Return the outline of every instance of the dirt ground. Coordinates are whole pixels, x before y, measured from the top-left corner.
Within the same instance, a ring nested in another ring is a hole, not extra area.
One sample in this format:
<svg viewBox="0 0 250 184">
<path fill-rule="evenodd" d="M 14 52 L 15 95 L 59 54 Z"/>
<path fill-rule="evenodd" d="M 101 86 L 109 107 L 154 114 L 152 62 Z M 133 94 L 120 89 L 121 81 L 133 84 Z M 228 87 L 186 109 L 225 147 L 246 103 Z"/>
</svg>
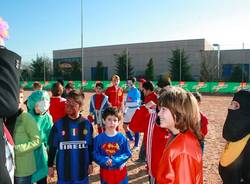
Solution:
<svg viewBox="0 0 250 184">
<path fill-rule="evenodd" d="M 221 152 L 224 146 L 225 142 L 222 136 L 222 129 L 227 113 L 227 108 L 229 104 L 232 99 L 232 96 L 214 96 L 204 95 L 202 100 L 201 107 L 201 111 L 205 113 L 209 119 L 208 130 L 208 134 L 205 139 L 205 145 L 203 165 L 204 172 L 203 173 L 204 184 L 218 184 L 222 183 L 222 182 L 218 173 L 218 164 Z M 128 161 L 127 166 L 129 178 L 129 183 L 134 184 L 148 184 L 148 178 L 145 166 L 144 164 L 134 162 L 138 157 L 138 152 L 134 152 L 132 158 Z M 99 184 L 99 169 L 97 165 L 94 165 L 94 173 L 90 177 L 90 183 L 95 184 Z M 85 103 L 83 114 L 86 115 L 88 114 L 89 102 L 91 93 L 85 93 L 86 98 Z M 51 183 L 55 183 L 56 178 L 50 179 Z M 26 96 L 30 93 L 28 92 Z"/>
</svg>

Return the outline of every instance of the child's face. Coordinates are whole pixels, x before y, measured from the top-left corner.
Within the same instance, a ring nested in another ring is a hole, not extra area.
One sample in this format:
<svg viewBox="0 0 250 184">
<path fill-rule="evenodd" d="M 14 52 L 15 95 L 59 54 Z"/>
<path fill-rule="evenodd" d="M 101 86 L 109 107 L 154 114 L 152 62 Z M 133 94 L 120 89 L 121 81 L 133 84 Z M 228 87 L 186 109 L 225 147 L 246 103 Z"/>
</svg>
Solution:
<svg viewBox="0 0 250 184">
<path fill-rule="evenodd" d="M 160 118 L 160 127 L 165 128 L 172 130 L 174 127 L 175 129 L 175 122 L 171 112 L 170 111 L 167 107 L 159 107 L 160 112 L 159 110 L 158 114 Z"/>
<path fill-rule="evenodd" d="M 66 112 L 69 117 L 77 118 L 80 112 L 80 108 L 81 108 L 79 104 L 73 99 L 72 98 L 68 98 L 66 102 Z"/>
<path fill-rule="evenodd" d="M 118 86 L 120 81 L 117 79 L 113 79 L 112 82 L 114 86 Z"/>
<path fill-rule="evenodd" d="M 104 122 L 106 130 L 107 129 L 111 130 L 115 130 L 116 128 L 119 124 L 119 122 L 118 117 L 117 117 L 113 115 L 109 115 L 105 118 Z"/>
<path fill-rule="evenodd" d="M 103 89 L 99 87 L 95 87 L 95 90 L 96 94 L 101 94 L 103 91 Z"/>
</svg>

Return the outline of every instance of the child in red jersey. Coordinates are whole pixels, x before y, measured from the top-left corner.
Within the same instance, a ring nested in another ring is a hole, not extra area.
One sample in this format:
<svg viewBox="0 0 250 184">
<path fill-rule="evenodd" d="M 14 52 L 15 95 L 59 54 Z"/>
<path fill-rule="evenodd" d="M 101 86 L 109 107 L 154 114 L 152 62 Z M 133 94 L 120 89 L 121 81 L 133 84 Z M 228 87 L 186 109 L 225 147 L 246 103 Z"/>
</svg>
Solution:
<svg viewBox="0 0 250 184">
<path fill-rule="evenodd" d="M 208 127 L 207 129 L 208 123 L 208 119 L 206 115 L 202 112 L 200 110 L 200 124 L 201 132 L 204 138 L 206 137 L 204 136 L 206 136 L 208 132 Z M 202 97 L 200 93 L 198 92 L 194 92 L 193 94 L 197 101 L 199 106 L 200 106 Z M 204 151 L 204 139 L 201 143 L 202 151 Z"/>
<path fill-rule="evenodd" d="M 196 98 L 190 93 L 179 87 L 172 87 L 169 88 L 161 94 L 158 100 L 158 107 L 160 110 L 158 114 L 160 118 L 160 127 L 167 129 L 171 132 L 171 136 L 168 141 L 164 149 L 158 169 L 156 183 L 159 184 L 183 184 L 181 183 L 190 184 L 203 184 L 203 179 L 202 152 L 199 141 L 203 139 L 203 137 L 201 134 L 199 124 L 199 109 Z"/>
<path fill-rule="evenodd" d="M 94 122 L 97 126 L 98 130 L 98 133 L 102 133 L 103 131 L 103 125 L 102 114 L 105 109 L 109 106 L 108 99 L 108 98 L 103 92 L 104 86 L 102 82 L 97 82 L 95 86 L 95 90 L 96 94 L 95 94 L 91 97 L 90 104 L 89 113 L 90 113 L 88 117 L 91 122 L 94 121 Z M 93 117 L 94 115 L 94 119 L 93 121 Z"/>
<path fill-rule="evenodd" d="M 110 103 L 113 108 L 117 108 L 120 112 L 123 108 L 124 99 L 124 94 L 122 88 L 118 86 L 120 82 L 120 77 L 117 75 L 113 75 L 112 78 L 112 86 L 108 87 L 105 92 L 105 93 L 108 97 Z"/>
<path fill-rule="evenodd" d="M 66 116 L 66 99 L 60 96 L 63 94 L 63 85 L 62 87 L 61 83 L 57 82 L 58 83 L 54 83 L 51 90 L 52 96 L 50 99 L 50 104 L 49 111 L 53 119 L 53 123 L 54 123 L 65 116 Z"/>
</svg>

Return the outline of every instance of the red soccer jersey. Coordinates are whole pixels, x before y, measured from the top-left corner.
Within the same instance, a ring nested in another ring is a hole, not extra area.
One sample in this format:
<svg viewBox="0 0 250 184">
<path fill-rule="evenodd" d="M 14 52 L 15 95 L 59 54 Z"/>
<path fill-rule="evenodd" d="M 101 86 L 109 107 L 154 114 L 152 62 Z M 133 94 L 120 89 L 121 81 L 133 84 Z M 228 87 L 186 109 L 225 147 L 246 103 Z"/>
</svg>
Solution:
<svg viewBox="0 0 250 184">
<path fill-rule="evenodd" d="M 150 93 L 149 95 L 145 96 L 144 102 L 145 104 L 149 102 L 149 101 L 153 101 L 156 105 L 157 104 L 158 98 L 156 93 L 154 92 Z"/>
<path fill-rule="evenodd" d="M 54 123 L 65 116 L 66 116 L 66 99 L 61 97 L 51 97 L 50 100 L 50 104 L 49 111 L 53 119 L 53 121 Z"/>
<path fill-rule="evenodd" d="M 105 93 L 108 97 L 109 102 L 111 103 L 112 107 L 121 108 L 123 101 L 123 96 L 124 96 L 122 88 L 114 86 L 110 86 L 112 87 L 108 87 L 105 92 Z"/>
<path fill-rule="evenodd" d="M 208 123 L 208 119 L 204 113 L 200 112 L 201 118 L 201 126 L 200 124 L 201 128 L 201 131 L 203 136 L 205 137 L 206 136 L 208 132 L 208 127 L 207 129 Z"/>
<path fill-rule="evenodd" d="M 104 96 L 103 94 L 96 94 L 95 99 L 95 108 L 96 110 L 100 110 L 100 109 Z"/>
</svg>

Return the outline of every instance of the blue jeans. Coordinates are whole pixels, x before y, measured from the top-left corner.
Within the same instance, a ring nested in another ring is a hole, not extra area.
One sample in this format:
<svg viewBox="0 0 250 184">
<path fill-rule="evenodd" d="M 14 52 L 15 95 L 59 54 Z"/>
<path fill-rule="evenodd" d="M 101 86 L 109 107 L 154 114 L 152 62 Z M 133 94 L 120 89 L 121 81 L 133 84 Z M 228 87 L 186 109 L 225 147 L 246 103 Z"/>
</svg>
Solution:
<svg viewBox="0 0 250 184">
<path fill-rule="evenodd" d="M 30 176 L 18 177 L 15 176 L 14 179 L 14 183 L 17 184 L 31 184 L 31 174 Z"/>
</svg>

